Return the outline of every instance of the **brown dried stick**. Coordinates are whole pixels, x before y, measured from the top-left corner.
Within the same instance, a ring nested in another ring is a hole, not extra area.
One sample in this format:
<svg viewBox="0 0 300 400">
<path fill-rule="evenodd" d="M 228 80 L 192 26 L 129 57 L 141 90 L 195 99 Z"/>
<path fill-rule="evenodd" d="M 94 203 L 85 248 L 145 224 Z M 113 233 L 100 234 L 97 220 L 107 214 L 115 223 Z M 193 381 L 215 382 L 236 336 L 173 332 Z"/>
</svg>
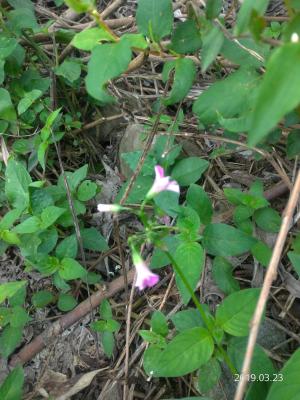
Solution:
<svg viewBox="0 0 300 400">
<path fill-rule="evenodd" d="M 282 223 L 268 268 L 254 315 L 252 322 L 246 351 L 239 383 L 235 395 L 234 400 L 242 400 L 247 384 L 247 377 L 249 373 L 254 350 L 257 337 L 263 313 L 268 297 L 273 280 L 276 278 L 278 266 L 287 235 L 288 234 L 293 217 L 294 211 L 297 205 L 300 191 L 300 168 L 286 208 L 284 212 Z"/>
<path fill-rule="evenodd" d="M 35 338 L 28 344 L 23 347 L 17 354 L 13 356 L 9 364 L 12 367 L 18 364 L 23 364 L 29 361 L 49 344 L 66 329 L 90 313 L 91 307 L 94 309 L 105 299 L 113 296 L 124 288 L 124 280 L 123 276 L 120 276 L 110 283 L 109 283 L 105 289 L 99 290 L 77 306 L 74 310 L 62 316 L 59 320 L 55 322 L 42 333 Z M 127 275 L 127 279 L 130 284 L 133 280 L 135 270 L 130 270 Z"/>
</svg>

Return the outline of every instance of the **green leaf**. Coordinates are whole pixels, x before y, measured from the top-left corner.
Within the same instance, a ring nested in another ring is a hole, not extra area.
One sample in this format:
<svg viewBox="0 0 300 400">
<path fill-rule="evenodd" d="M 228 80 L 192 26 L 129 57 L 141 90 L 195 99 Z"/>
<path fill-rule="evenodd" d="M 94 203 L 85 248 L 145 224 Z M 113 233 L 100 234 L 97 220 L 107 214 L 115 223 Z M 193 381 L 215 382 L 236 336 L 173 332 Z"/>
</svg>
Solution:
<svg viewBox="0 0 300 400">
<path fill-rule="evenodd" d="M 12 53 L 15 49 L 18 43 L 16 39 L 8 36 L 2 33 L 1 31 L 0 40 L 0 51 L 1 59 L 4 60 L 12 54 Z"/>
<path fill-rule="evenodd" d="M 153 181 L 152 177 L 148 176 L 142 176 L 140 175 L 136 180 L 133 186 L 127 199 L 126 203 L 138 203 L 143 201 L 147 193 L 150 189 L 153 183 Z M 121 198 L 125 191 L 128 185 L 129 181 L 126 181 L 122 186 L 120 191 L 115 199 L 115 202 L 118 202 Z"/>
<path fill-rule="evenodd" d="M 74 234 L 70 236 L 69 236 L 62 240 L 56 248 L 55 253 L 56 251 L 56 256 L 60 259 L 67 257 L 72 258 L 76 258 L 77 255 L 78 247 L 77 239 L 75 234 Z"/>
<path fill-rule="evenodd" d="M 269 54 L 270 50 L 270 46 L 264 43 L 258 42 L 251 38 L 243 38 L 239 39 L 239 43 L 244 47 L 241 47 L 235 42 L 226 38 L 225 38 L 222 46 L 221 53 L 225 58 L 238 65 L 245 67 L 254 67 L 258 68 L 264 65 L 263 59 L 258 59 L 250 54 L 247 50 L 248 49 L 253 51 L 265 58 L 267 58 Z"/>
<path fill-rule="evenodd" d="M 77 80 L 79 79 L 81 72 L 81 67 L 79 63 L 70 59 L 64 61 L 62 61 L 64 62 L 57 67 L 53 69 L 56 75 L 61 76 L 67 80 L 72 83 Z"/>
<path fill-rule="evenodd" d="M 171 43 L 169 46 L 169 48 L 177 53 L 181 54 L 185 54 L 192 53 L 199 49 L 202 43 L 200 31 L 196 24 L 194 20 L 188 20 L 177 24 L 173 34 L 171 38 Z"/>
<path fill-rule="evenodd" d="M 287 138 L 286 147 L 287 158 L 292 159 L 300 155 L 300 132 L 299 130 L 295 130 L 290 132 Z"/>
<path fill-rule="evenodd" d="M 256 15 L 260 15 L 262 16 L 265 12 L 267 8 L 269 1 L 270 0 L 244 0 L 238 14 L 237 22 L 235 27 L 234 34 L 238 36 L 246 31 L 249 25 L 252 16 L 255 11 Z"/>
<path fill-rule="evenodd" d="M 89 180 L 85 180 L 80 184 L 78 188 L 77 195 L 78 200 L 83 201 L 87 201 L 94 197 L 96 195 L 97 191 L 97 184 Z"/>
<path fill-rule="evenodd" d="M 15 208 L 23 210 L 28 207 L 29 203 L 29 193 L 28 186 L 32 181 L 30 176 L 25 167 L 20 163 L 12 159 L 10 159 L 6 168 L 5 177 L 5 193 L 10 204 Z"/>
<path fill-rule="evenodd" d="M 8 211 L 2 218 L 0 222 L 0 230 L 3 230 L 11 228 L 15 221 L 19 218 L 21 214 L 21 210 L 17 209 L 13 209 L 13 210 Z"/>
<path fill-rule="evenodd" d="M 12 103 L 11 98 L 9 92 L 5 89 L 4 88 L 0 88 L 0 119 L 2 119 L 8 121 L 15 121 L 17 117 L 14 107 Z"/>
<path fill-rule="evenodd" d="M 41 228 L 44 229 L 45 229 L 54 224 L 57 219 L 63 214 L 66 212 L 66 209 L 54 206 L 49 206 L 42 211 L 41 216 Z"/>
<path fill-rule="evenodd" d="M 155 204 L 168 215 L 172 217 L 176 217 L 177 216 L 177 212 L 179 201 L 179 193 L 174 192 L 170 191 L 162 191 L 155 196 L 154 199 Z"/>
<path fill-rule="evenodd" d="M 212 389 L 217 384 L 222 372 L 221 369 L 219 362 L 214 358 L 211 358 L 207 363 L 201 366 L 198 372 L 198 376 L 197 387 L 200 393 L 206 393 Z"/>
<path fill-rule="evenodd" d="M 105 353 L 109 358 L 113 355 L 113 351 L 115 346 L 115 341 L 113 333 L 111 332 L 106 331 L 101 334 L 101 338 L 103 349 Z"/>
<path fill-rule="evenodd" d="M 250 236 L 239 230 L 231 226 L 221 223 L 219 224 L 211 224 L 206 227 L 203 233 L 203 246 L 209 253 L 213 255 L 226 257 L 229 256 L 234 256 L 242 254 L 249 250 L 255 244 L 256 240 Z"/>
<path fill-rule="evenodd" d="M 216 314 L 216 320 L 218 325 L 226 332 L 234 336 L 246 336 L 249 331 L 249 324 L 253 315 L 259 295 L 261 289 L 251 288 L 238 291 L 231 294 L 225 299 L 217 309 Z"/>
<path fill-rule="evenodd" d="M 45 161 L 46 152 L 49 146 L 49 144 L 47 140 L 46 142 L 42 142 L 38 147 L 38 151 L 37 154 L 39 163 L 44 171 L 45 171 L 46 168 Z"/>
<path fill-rule="evenodd" d="M 0 390 L 0 398 L 3 400 L 21 400 L 22 398 L 22 389 L 24 381 L 24 373 L 22 367 L 19 365 L 11 371 L 5 379 L 1 385 Z"/>
<path fill-rule="evenodd" d="M 171 319 L 177 331 L 181 332 L 196 327 L 205 327 L 205 325 L 200 314 L 198 310 L 194 308 L 192 308 L 178 312 L 171 317 Z M 208 312 L 208 308 L 206 304 L 202 304 L 202 305 L 207 313 Z"/>
<path fill-rule="evenodd" d="M 141 149 L 136 151 L 124 153 L 121 154 L 121 157 L 129 167 L 130 167 L 131 171 L 135 171 L 139 162 L 142 153 Z M 154 158 L 148 155 L 145 160 L 144 164 L 141 171 L 142 175 L 146 176 L 147 175 L 153 175 L 154 168 L 157 162 Z"/>
<path fill-rule="evenodd" d="M 94 322 L 90 325 L 93 330 L 100 332 L 104 332 L 106 331 L 111 332 L 115 332 L 119 330 L 120 326 L 120 324 L 116 321 L 112 319 L 107 319 L 109 320 L 99 320 Z"/>
<path fill-rule="evenodd" d="M 256 92 L 256 88 L 260 80 L 260 76 L 255 71 L 246 69 L 240 69 L 223 80 L 219 80 L 213 84 L 202 94 L 198 98 L 194 103 L 193 108 L 193 112 L 198 116 L 201 123 L 206 124 L 218 123 L 219 114 L 226 118 L 230 118 L 238 116 L 248 111 L 252 104 Z M 235 96 L 231 96 L 233 92 Z"/>
<path fill-rule="evenodd" d="M 272 255 L 272 251 L 264 242 L 260 241 L 259 241 L 251 248 L 251 252 L 252 254 L 259 263 L 264 266 L 267 267 L 270 261 Z"/>
<path fill-rule="evenodd" d="M 42 91 L 41 91 L 37 89 L 32 90 L 32 91 L 25 93 L 24 97 L 22 98 L 18 104 L 17 111 L 18 109 L 18 114 L 20 115 L 27 111 L 36 100 L 42 96 Z"/>
<path fill-rule="evenodd" d="M 41 228 L 41 222 L 39 218 L 35 216 L 27 218 L 25 221 L 24 221 L 18 225 L 13 229 L 14 232 L 20 234 L 25 234 L 34 233 L 40 230 Z"/>
<path fill-rule="evenodd" d="M 94 251 L 105 251 L 109 249 L 109 247 L 105 239 L 99 232 L 96 228 L 92 227 L 93 228 L 83 229 L 81 231 L 81 236 L 83 241 L 83 245 L 86 249 Z"/>
<path fill-rule="evenodd" d="M 109 302 L 108 299 L 104 299 L 101 303 L 99 307 L 100 316 L 105 320 L 112 319 L 112 310 Z"/>
<path fill-rule="evenodd" d="M 206 16 L 208 19 L 212 19 L 216 18 L 220 14 L 222 7 L 222 0 L 207 0 L 206 3 Z"/>
<path fill-rule="evenodd" d="M 71 46 L 72 45 L 78 49 L 87 51 L 91 51 L 96 45 L 103 41 L 107 41 L 112 42 L 110 41 L 115 41 L 114 37 L 111 34 L 100 27 L 95 27 L 97 28 L 92 28 L 84 30 L 76 34 L 73 38 L 71 42 Z"/>
<path fill-rule="evenodd" d="M 164 348 L 166 347 L 166 341 L 164 337 L 157 333 L 152 331 L 146 330 L 141 330 L 140 329 L 139 334 L 143 339 L 145 341 L 151 344 L 156 345 L 163 349 Z"/>
<path fill-rule="evenodd" d="M 124 72 L 125 72 L 131 59 L 131 51 L 130 47 L 126 41 L 119 41 L 118 43 L 98 45 L 94 47 L 88 65 L 88 73 L 86 79 L 86 85 L 88 93 L 93 97 L 105 104 L 114 102 L 114 98 L 108 94 L 106 87 L 107 83 L 112 79 L 117 77 Z"/>
<path fill-rule="evenodd" d="M 59 296 L 58 302 L 57 305 L 59 309 L 60 310 L 64 312 L 70 311 L 71 310 L 75 308 L 77 304 L 77 302 L 76 300 L 72 295 L 68 294 L 61 293 Z"/>
<path fill-rule="evenodd" d="M 213 278 L 217 285 L 225 294 L 229 294 L 237 291 L 240 289 L 239 284 L 237 281 L 232 275 L 234 267 L 223 257 L 215 257 L 212 268 L 212 274 Z"/>
<path fill-rule="evenodd" d="M 23 327 L 18 327 L 18 328 L 10 326 L 6 326 L 3 330 L 1 335 L 0 338 L 0 352 L 3 358 L 8 358 L 9 356 L 21 342 L 22 336 Z"/>
<path fill-rule="evenodd" d="M 0 284 L 0 303 L 1 303 L 5 300 L 10 298 L 16 294 L 21 288 L 27 284 L 27 282 L 25 281 L 20 281 L 16 282 L 11 282 Z"/>
<path fill-rule="evenodd" d="M 192 86 L 196 73 L 196 69 L 194 63 L 191 59 L 185 58 L 178 58 L 178 59 L 164 63 L 162 75 L 163 82 L 167 81 L 172 70 L 174 70 L 174 76 L 173 85 L 168 97 L 165 99 L 163 101 L 165 105 L 170 105 L 174 104 L 183 100 L 188 93 Z"/>
<path fill-rule="evenodd" d="M 54 301 L 54 295 L 49 291 L 45 290 L 41 290 L 33 294 L 31 301 L 34 307 L 39 308 L 43 308 Z"/>
<path fill-rule="evenodd" d="M 252 194 L 243 192 L 238 189 L 230 188 L 224 188 L 224 193 L 228 201 L 232 203 L 232 204 L 239 205 L 241 204 L 247 207 L 251 208 L 255 210 L 261 208 L 266 207 L 270 204 L 269 203 L 263 196 L 259 196 Z"/>
<path fill-rule="evenodd" d="M 32 213 L 36 215 L 40 215 L 44 209 L 50 206 L 54 205 L 54 201 L 52 197 L 47 191 L 46 189 L 35 189 L 31 191 L 30 198 Z"/>
<path fill-rule="evenodd" d="M 19 236 L 15 233 L 8 230 L 4 230 L 0 232 L 0 239 L 9 244 L 14 245 L 20 245 L 20 240 Z"/>
<path fill-rule="evenodd" d="M 58 234 L 57 229 L 53 227 L 40 233 L 39 236 L 39 240 L 40 238 L 41 242 L 37 249 L 38 253 L 41 253 L 48 254 L 53 250 L 56 245 L 58 238 Z"/>
<path fill-rule="evenodd" d="M 254 109 L 251 115 L 251 120 L 248 141 L 252 147 L 264 139 L 267 135 L 285 115 L 293 110 L 300 103 L 300 94 L 298 90 L 300 83 L 300 43 L 287 43 L 274 50 L 273 55 L 269 58 L 256 101 Z M 285 71 L 284 75 L 281 71 Z M 284 97 L 285 101 L 281 101 Z"/>
<path fill-rule="evenodd" d="M 65 0 L 65 3 L 76 12 L 79 13 L 85 13 L 89 11 L 94 9 L 95 5 L 95 1 L 93 0 Z"/>
<path fill-rule="evenodd" d="M 264 231 L 277 233 L 279 231 L 281 224 L 281 218 L 278 212 L 275 210 L 269 207 L 268 207 L 256 211 L 253 216 L 253 218 L 256 224 Z"/>
<path fill-rule="evenodd" d="M 168 326 L 166 318 L 162 312 L 160 311 L 156 311 L 152 314 L 151 321 L 151 327 L 153 331 L 154 332 L 164 337 L 167 336 L 168 332 Z"/>
<path fill-rule="evenodd" d="M 300 391 L 300 381 L 298 378 L 298 372 L 300 368 L 300 348 L 294 352 L 290 358 L 286 363 L 278 375 L 278 380 L 274 381 L 273 382 L 267 397 L 266 400 L 298 400 Z"/>
<path fill-rule="evenodd" d="M 61 277 L 66 280 L 81 278 L 85 277 L 87 272 L 86 271 L 77 261 L 71 258 L 66 258 L 61 259 L 61 266 L 58 272 Z"/>
<path fill-rule="evenodd" d="M 31 320 L 24 308 L 20 306 L 14 306 L 12 309 L 12 314 L 10 319 L 10 323 L 11 327 L 17 328 L 21 327 L 22 329 L 26 323 Z"/>
<path fill-rule="evenodd" d="M 183 159 L 176 163 L 172 171 L 172 178 L 176 180 L 181 186 L 187 186 L 199 180 L 202 175 L 209 165 L 208 161 L 205 160 L 199 157 L 189 157 Z"/>
<path fill-rule="evenodd" d="M 203 328 L 192 328 L 181 333 L 176 336 L 157 357 L 154 364 L 149 372 L 151 371 L 151 375 L 155 377 L 178 377 L 190 373 L 194 371 L 209 360 L 212 354 L 214 347 L 214 343 L 207 330 Z"/>
<path fill-rule="evenodd" d="M 122 41 L 126 41 L 131 48 L 143 49 L 144 50 L 148 48 L 149 46 L 149 45 L 144 36 L 145 35 L 139 34 L 126 34 L 126 33 L 122 35 L 121 40 Z"/>
<path fill-rule="evenodd" d="M 30 29 L 34 31 L 35 30 L 39 28 L 34 12 L 34 10 L 30 8 L 23 7 L 15 10 L 11 11 L 7 14 L 8 20 L 8 28 L 13 30 L 14 34 L 21 35 L 23 30 L 26 29 Z"/>
<path fill-rule="evenodd" d="M 181 271 L 194 291 L 200 279 L 204 263 L 204 253 L 202 248 L 200 244 L 195 242 L 188 243 L 183 243 L 177 247 L 174 258 Z M 184 304 L 187 304 L 191 298 L 191 295 L 178 274 L 175 272 L 176 283 L 182 298 Z"/>
<path fill-rule="evenodd" d="M 193 183 L 189 188 L 186 196 L 187 204 L 195 210 L 198 214 L 200 218 L 201 223 L 205 225 L 209 224 L 211 221 L 213 210 L 211 201 L 209 197 L 202 187 Z"/>
<path fill-rule="evenodd" d="M 163 267 L 170 264 L 170 260 L 164 251 L 160 249 L 156 248 L 153 253 L 152 256 L 150 266 L 153 269 L 155 269 Z M 162 239 L 162 243 L 171 254 L 175 253 L 176 249 L 180 243 L 182 241 L 180 241 L 178 236 L 171 235 L 166 237 Z"/>
<path fill-rule="evenodd" d="M 136 15 L 136 19 L 139 32 L 158 42 L 161 39 L 171 33 L 173 23 L 173 19 L 172 0 L 139 0 Z"/>
<path fill-rule="evenodd" d="M 212 25 L 208 32 L 204 32 L 202 36 L 203 44 L 201 55 L 202 61 L 201 65 L 201 69 L 202 73 L 205 72 L 215 59 L 219 53 L 223 44 L 224 36 L 222 32 L 218 26 Z"/>
<path fill-rule="evenodd" d="M 300 277 L 300 254 L 295 253 L 297 252 L 290 252 L 292 251 L 288 252 L 288 257 L 293 266 L 299 277 Z"/>
</svg>

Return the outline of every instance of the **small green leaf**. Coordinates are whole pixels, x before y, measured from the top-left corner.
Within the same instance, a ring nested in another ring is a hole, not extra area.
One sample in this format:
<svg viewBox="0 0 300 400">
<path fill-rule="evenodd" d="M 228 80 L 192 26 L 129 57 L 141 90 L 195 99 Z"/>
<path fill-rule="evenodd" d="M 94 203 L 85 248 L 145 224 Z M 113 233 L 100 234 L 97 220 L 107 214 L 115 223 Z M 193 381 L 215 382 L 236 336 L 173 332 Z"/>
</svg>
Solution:
<svg viewBox="0 0 300 400">
<path fill-rule="evenodd" d="M 82 229 L 81 231 L 81 235 L 83 242 L 84 249 L 85 248 L 94 251 L 99 251 L 97 252 L 109 250 L 109 247 L 105 239 L 96 228 L 92 227 L 93 228 Z"/>
<path fill-rule="evenodd" d="M 56 248 L 55 253 L 56 251 L 56 256 L 60 259 L 67 257 L 72 258 L 76 258 L 78 249 L 78 245 L 76 235 L 74 234 L 72 235 L 67 237 L 60 242 Z"/>
<path fill-rule="evenodd" d="M 218 26 L 213 25 L 208 32 L 205 31 L 202 36 L 203 44 L 201 55 L 202 59 L 201 68 L 202 73 L 205 72 L 215 59 L 219 53 L 223 44 L 224 36 L 222 32 Z"/>
<path fill-rule="evenodd" d="M 209 165 L 208 161 L 205 160 L 199 157 L 189 157 L 183 159 L 176 163 L 172 171 L 172 178 L 176 180 L 181 186 L 187 186 L 198 181 L 202 175 Z"/>
<path fill-rule="evenodd" d="M 279 231 L 281 224 L 281 218 L 278 212 L 275 210 L 269 207 L 268 207 L 256 211 L 253 216 L 253 218 L 255 222 L 260 228 L 264 230 L 264 231 L 277 233 Z"/>
<path fill-rule="evenodd" d="M 14 232 L 18 234 L 23 234 L 34 233 L 40 230 L 41 228 L 41 222 L 39 218 L 35 216 L 27 218 L 25 221 L 22 222 L 13 229 Z"/>
<path fill-rule="evenodd" d="M 187 243 L 182 244 L 178 246 L 175 253 L 174 258 L 178 266 L 181 270 L 193 290 L 195 290 L 196 286 L 200 279 L 204 263 L 204 252 L 200 244 L 195 242 Z M 188 303 L 191 297 L 191 295 L 179 275 L 175 271 L 176 283 L 182 298 L 184 304 Z"/>
<path fill-rule="evenodd" d="M 24 373 L 22 367 L 19 365 L 11 371 L 5 379 L 1 385 L 0 390 L 0 396 L 1 400 L 21 400 L 22 398 L 22 389 L 24 381 Z"/>
<path fill-rule="evenodd" d="M 217 18 L 221 11 L 222 7 L 222 0 L 207 0 L 206 3 L 206 15 L 208 19 L 212 19 Z"/>
<path fill-rule="evenodd" d="M 190 373 L 194 371 L 209 360 L 212 354 L 214 347 L 214 343 L 207 330 L 203 328 L 192 328 L 181 333 L 176 336 L 157 357 L 150 371 L 145 371 L 155 377 L 178 377 Z"/>
<path fill-rule="evenodd" d="M 61 293 L 59 297 L 57 305 L 60 311 L 66 312 L 71 310 L 75 308 L 77 304 L 77 302 L 76 300 L 72 295 L 68 294 Z"/>
<path fill-rule="evenodd" d="M 2 30 L 0 37 L 0 49 L 1 59 L 5 59 L 11 55 L 15 49 L 18 43 L 16 39 L 12 37 L 10 37 L 4 34 Z"/>
<path fill-rule="evenodd" d="M 45 171 L 46 167 L 45 159 L 47 150 L 49 146 L 48 140 L 44 142 L 40 143 L 39 147 L 38 145 L 38 150 L 37 154 L 39 163 L 44 171 Z"/>
<path fill-rule="evenodd" d="M 166 341 L 164 337 L 157 333 L 152 331 L 146 330 L 141 330 L 140 329 L 139 334 L 143 339 L 145 341 L 151 344 L 159 346 L 161 348 L 165 348 L 166 346 Z"/>
<path fill-rule="evenodd" d="M 20 245 L 20 240 L 19 236 L 15 233 L 8 230 L 2 230 L 4 231 L 0 231 L 0 239 L 7 243 L 11 245 Z"/>
<path fill-rule="evenodd" d="M 153 331 L 154 332 L 164 337 L 167 336 L 168 332 L 168 326 L 166 318 L 162 312 L 160 311 L 156 311 L 152 314 L 151 321 L 151 327 Z"/>
<path fill-rule="evenodd" d="M 263 140 L 267 135 L 285 115 L 293 110 L 300 102 L 300 95 L 298 89 L 300 82 L 299 64 L 300 62 L 300 43 L 287 43 L 274 50 L 273 55 L 269 58 L 263 78 L 251 117 L 251 123 L 248 137 L 248 141 L 251 146 L 255 146 L 259 142 Z M 284 103 L 281 98 L 285 99 Z M 285 71 L 284 75 L 281 71 Z"/>
<path fill-rule="evenodd" d="M 232 275 L 233 271 L 233 267 L 225 258 L 221 257 L 215 257 L 212 268 L 212 274 L 213 278 L 217 285 L 225 294 L 229 294 L 237 291 L 240 289 L 239 284 L 236 280 Z"/>
<path fill-rule="evenodd" d="M 25 167 L 20 163 L 12 159 L 10 159 L 6 168 L 5 177 L 5 193 L 10 204 L 14 207 L 23 210 L 29 205 L 29 185 L 32 181 L 30 176 Z"/>
<path fill-rule="evenodd" d="M 255 244 L 256 240 L 252 237 L 237 229 L 231 226 L 221 223 L 219 224 L 211 224 L 206 227 L 203 233 L 203 246 L 209 253 L 213 255 L 226 257 L 229 256 L 234 256 L 242 254 L 249 250 Z"/>
<path fill-rule="evenodd" d="M 17 116 L 13 105 L 11 99 L 9 92 L 5 89 L 4 88 L 0 88 L 0 119 L 2 119 L 8 121 L 15 121 Z"/>
<path fill-rule="evenodd" d="M 219 363 L 215 358 L 211 358 L 207 363 L 201 366 L 198 372 L 198 376 L 197 387 L 200 393 L 206 393 L 212 389 L 218 382 L 220 378 L 221 374 L 221 368 Z"/>
<path fill-rule="evenodd" d="M 45 229 L 54 224 L 57 219 L 63 214 L 66 212 L 66 209 L 54 206 L 49 206 L 42 211 L 41 216 L 41 225 L 42 229 Z"/>
<path fill-rule="evenodd" d="M 149 45 L 144 36 L 145 35 L 139 34 L 126 34 L 126 33 L 122 35 L 121 40 L 122 41 L 126 41 L 131 48 L 143 49 L 144 50 L 148 48 L 149 46 Z"/>
<path fill-rule="evenodd" d="M 187 204 L 195 210 L 198 214 L 200 218 L 201 223 L 205 225 L 209 224 L 211 221 L 213 210 L 211 201 L 209 197 L 202 187 L 193 183 L 189 188 L 186 196 Z"/>
<path fill-rule="evenodd" d="M 103 41 L 108 42 L 115 41 L 114 37 L 111 34 L 100 27 L 96 27 L 94 28 L 86 29 L 76 34 L 73 38 L 71 42 L 71 46 L 72 45 L 78 49 L 87 51 L 91 51 L 96 45 Z M 123 38 L 124 34 L 122 37 Z"/>
<path fill-rule="evenodd" d="M 286 152 L 289 159 L 292 159 L 300 155 L 300 132 L 299 130 L 295 130 L 290 132 L 287 138 L 286 147 Z"/>
<path fill-rule="evenodd" d="M 77 195 L 78 200 L 83 201 L 87 201 L 94 197 L 96 195 L 97 191 L 97 184 L 89 180 L 85 180 L 80 184 L 78 188 Z"/>
<path fill-rule="evenodd" d="M 104 299 L 101 303 L 99 307 L 100 316 L 105 320 L 112 319 L 112 310 L 109 302 L 108 299 Z"/>
<path fill-rule="evenodd" d="M 17 328 L 21 327 L 22 329 L 26 323 L 31 320 L 24 308 L 20 306 L 14 306 L 12 309 L 12 314 L 10 319 L 10 323 L 11 327 Z"/>
<path fill-rule="evenodd" d="M 22 336 L 23 327 L 18 327 L 18 328 L 10 326 L 6 326 L 3 330 L 1 335 L 0 338 L 0 352 L 3 358 L 8 358 L 9 356 L 21 342 Z"/>
<path fill-rule="evenodd" d="M 259 263 L 264 266 L 267 267 L 270 261 L 272 255 L 272 251 L 264 242 L 260 241 L 259 241 L 251 248 L 251 252 L 252 254 Z"/>
<path fill-rule="evenodd" d="M 93 0 L 65 0 L 65 3 L 76 12 L 79 13 L 84 13 L 94 9 L 95 5 L 95 1 Z"/>
<path fill-rule="evenodd" d="M 54 301 L 54 295 L 50 292 L 46 290 L 42 290 L 35 293 L 34 294 L 31 299 L 32 304 L 37 308 L 43 308 Z"/>
<path fill-rule="evenodd" d="M 72 83 L 79 79 L 81 72 L 81 67 L 79 63 L 70 59 L 63 61 L 63 63 L 54 69 L 56 75 L 61 76 L 67 80 L 68 81 Z"/>
<path fill-rule="evenodd" d="M 165 99 L 163 101 L 165 105 L 172 105 L 183 100 L 188 93 L 192 86 L 196 73 L 196 69 L 194 63 L 191 59 L 185 58 L 178 58 L 177 60 L 164 63 L 162 75 L 163 82 L 167 81 L 172 70 L 174 70 L 174 74 L 173 85 L 168 97 Z"/>
<path fill-rule="evenodd" d="M 139 32 L 143 33 L 144 35 L 154 39 L 156 41 L 158 41 L 171 33 L 173 23 L 173 19 L 172 0 L 139 0 L 136 15 L 137 24 Z"/>
<path fill-rule="evenodd" d="M 300 254 L 295 253 L 297 252 L 290 252 L 292 251 L 288 252 L 288 257 L 292 264 L 299 277 L 300 277 Z"/>
<path fill-rule="evenodd" d="M 120 324 L 116 321 L 112 319 L 107 319 L 109 320 L 99 320 L 94 322 L 90 325 L 93 330 L 100 332 L 104 332 L 106 331 L 111 332 L 115 332 L 119 330 L 120 326 Z"/>
<path fill-rule="evenodd" d="M 103 349 L 105 353 L 109 358 L 113 355 L 113 351 L 115 346 L 115 342 L 114 335 L 112 332 L 106 331 L 101 333 L 101 338 Z"/>
<path fill-rule="evenodd" d="M 32 90 L 32 91 L 25 93 L 24 97 L 22 98 L 18 104 L 18 114 L 21 115 L 28 110 L 31 106 L 37 99 L 41 97 L 42 93 L 43 92 L 37 89 Z"/>
<path fill-rule="evenodd" d="M 63 258 L 61 261 L 61 265 L 58 272 L 61 277 L 66 280 L 76 279 L 85 277 L 87 272 L 86 271 L 77 261 L 71 258 Z"/>
<path fill-rule="evenodd" d="M 93 97 L 105 104 L 114 102 L 114 98 L 108 94 L 106 87 L 107 83 L 112 79 L 117 77 L 127 70 L 127 68 L 131 59 L 131 51 L 130 47 L 126 41 L 119 41 L 118 43 L 97 45 L 93 49 L 88 65 L 88 73 L 86 79 L 86 85 L 88 93 Z"/>
<path fill-rule="evenodd" d="M 259 295 L 261 289 L 251 288 L 238 291 L 231 294 L 225 299 L 217 309 L 216 314 L 216 320 L 218 325 L 226 332 L 234 336 L 246 336 L 249 331 L 249 324 L 253 315 Z"/>
<path fill-rule="evenodd" d="M 0 284 L 0 303 L 1 303 L 5 300 L 10 298 L 16 294 L 21 288 L 27 284 L 27 282 L 25 281 L 20 281 L 16 282 L 11 282 Z"/>
<path fill-rule="evenodd" d="M 193 53 L 200 48 L 202 43 L 200 31 L 196 24 L 194 20 L 187 20 L 177 24 L 173 34 L 171 38 L 171 43 L 169 46 L 170 49 L 175 52 L 180 54 L 184 54 Z"/>
<path fill-rule="evenodd" d="M 170 318 L 175 326 L 176 330 L 180 332 L 196 327 L 205 327 L 205 324 L 198 310 L 194 308 L 189 309 L 178 312 Z M 206 304 L 202 304 L 203 309 L 204 307 L 205 312 L 209 314 L 208 307 Z"/>
</svg>

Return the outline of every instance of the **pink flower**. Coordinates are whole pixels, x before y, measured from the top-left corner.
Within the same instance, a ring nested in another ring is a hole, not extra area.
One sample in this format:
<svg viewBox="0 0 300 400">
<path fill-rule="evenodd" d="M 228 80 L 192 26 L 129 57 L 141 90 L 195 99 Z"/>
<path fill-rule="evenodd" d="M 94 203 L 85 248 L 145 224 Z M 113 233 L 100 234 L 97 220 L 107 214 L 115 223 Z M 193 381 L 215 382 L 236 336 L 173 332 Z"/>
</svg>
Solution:
<svg viewBox="0 0 300 400">
<path fill-rule="evenodd" d="M 98 211 L 101 212 L 118 212 L 122 210 L 123 208 L 120 206 L 116 204 L 98 204 L 97 207 Z"/>
<path fill-rule="evenodd" d="M 161 166 L 157 165 L 156 167 L 155 165 L 155 179 L 153 184 L 146 197 L 148 198 L 148 199 L 153 197 L 159 193 L 166 190 L 168 191 L 172 191 L 178 193 L 180 192 L 180 189 L 178 183 L 170 178 L 169 176 L 165 176 L 164 170 Z"/>
<path fill-rule="evenodd" d="M 135 287 L 139 287 L 139 290 L 143 290 L 148 287 L 151 287 L 158 283 L 160 277 L 156 274 L 152 273 L 145 262 L 138 253 L 134 251 L 132 255 L 134 265 L 136 269 L 137 276 L 136 278 Z"/>
</svg>

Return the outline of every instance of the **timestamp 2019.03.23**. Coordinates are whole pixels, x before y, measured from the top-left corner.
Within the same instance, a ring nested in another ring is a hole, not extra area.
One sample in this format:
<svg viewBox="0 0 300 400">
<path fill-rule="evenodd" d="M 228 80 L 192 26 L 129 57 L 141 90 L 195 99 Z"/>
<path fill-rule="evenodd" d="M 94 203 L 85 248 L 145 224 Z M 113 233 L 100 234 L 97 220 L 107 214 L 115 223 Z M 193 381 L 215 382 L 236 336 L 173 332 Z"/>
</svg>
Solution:
<svg viewBox="0 0 300 400">
<path fill-rule="evenodd" d="M 280 382 L 284 380 L 283 374 L 279 373 L 268 374 L 266 373 L 257 374 L 251 373 L 252 374 L 247 374 L 243 376 L 242 374 L 234 374 L 233 378 L 234 378 L 235 383 L 243 379 L 241 378 L 245 378 L 247 381 L 252 382 L 259 381 L 264 382 L 262 381 L 269 382 L 276 382 L 274 381 Z"/>
</svg>

